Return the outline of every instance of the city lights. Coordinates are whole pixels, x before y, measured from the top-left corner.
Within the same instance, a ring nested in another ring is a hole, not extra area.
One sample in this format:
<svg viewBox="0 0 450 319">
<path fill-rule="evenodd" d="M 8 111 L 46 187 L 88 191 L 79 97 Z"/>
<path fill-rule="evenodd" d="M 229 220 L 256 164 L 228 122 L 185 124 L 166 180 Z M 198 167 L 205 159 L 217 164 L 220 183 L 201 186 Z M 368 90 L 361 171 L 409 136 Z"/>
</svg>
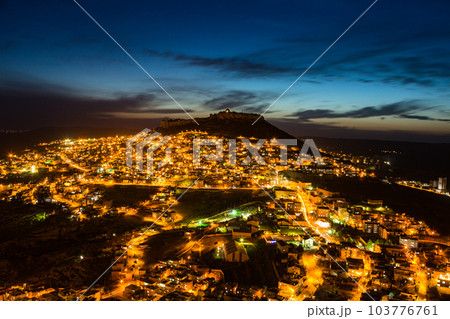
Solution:
<svg viewBox="0 0 450 319">
<path fill-rule="evenodd" d="M 395 211 L 379 200 L 369 199 L 353 204 L 340 194 L 294 178 L 294 173 L 360 178 L 360 174 L 367 172 L 344 159 L 346 155 L 340 154 L 324 157 L 327 169 L 312 163 L 296 166 L 294 158 L 286 167 L 276 166 L 279 149 L 266 145 L 258 149 L 270 165 L 229 166 L 203 159 L 198 167 L 194 167 L 191 154 L 193 138 L 217 138 L 205 132 L 184 131 L 171 136 L 171 145 L 174 149 L 172 160 L 149 175 L 125 166 L 127 135 L 92 139 L 70 139 L 48 143 L 44 151 L 30 150 L 19 156 L 10 154 L 0 167 L 6 179 L 32 175 L 39 179 L 18 183 L 4 183 L 0 189 L 1 202 L 32 206 L 37 211 L 25 219 L 31 227 L 41 227 L 52 236 L 64 238 L 66 233 L 92 229 L 93 233 L 87 233 L 80 247 L 85 253 L 75 256 L 79 268 L 86 269 L 99 261 L 109 261 L 114 265 L 104 275 L 108 284 L 84 288 L 58 298 L 69 300 L 80 297 L 84 300 L 166 300 L 172 296 L 184 300 L 207 300 L 218 297 L 227 300 L 316 300 L 324 295 L 331 300 L 371 300 L 372 296 L 379 299 L 428 300 L 437 289 L 442 295 L 450 291 L 449 272 L 444 272 L 447 241 L 423 221 Z M 227 281 L 224 270 L 246 263 L 249 267 L 262 258 L 271 266 L 264 271 L 278 280 L 278 289 L 268 290 L 255 284 L 251 288 Z M 26 291 L 27 299 L 37 298 L 38 294 L 28 287 L 8 287 L 12 291 Z M 242 161 L 248 155 L 246 148 L 236 145 L 236 157 Z M 162 150 L 154 153 L 155 164 L 166 156 Z M 56 219 L 62 229 L 57 231 L 51 227 Z M 402 293 L 392 295 L 389 287 L 393 287 Z M 201 152 L 210 153 L 212 149 L 202 148 Z M 45 295 L 45 290 L 39 290 L 39 296 Z"/>
</svg>

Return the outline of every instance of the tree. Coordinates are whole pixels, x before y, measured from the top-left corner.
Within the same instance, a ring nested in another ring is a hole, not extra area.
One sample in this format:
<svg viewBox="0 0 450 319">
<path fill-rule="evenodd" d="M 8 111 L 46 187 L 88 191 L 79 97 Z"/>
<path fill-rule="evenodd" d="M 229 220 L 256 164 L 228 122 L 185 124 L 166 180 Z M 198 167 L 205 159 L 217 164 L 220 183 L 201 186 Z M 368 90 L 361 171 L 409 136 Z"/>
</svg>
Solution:
<svg viewBox="0 0 450 319">
<path fill-rule="evenodd" d="M 370 238 L 367 243 L 366 248 L 368 250 L 373 251 L 374 245 L 374 244 Z"/>
</svg>

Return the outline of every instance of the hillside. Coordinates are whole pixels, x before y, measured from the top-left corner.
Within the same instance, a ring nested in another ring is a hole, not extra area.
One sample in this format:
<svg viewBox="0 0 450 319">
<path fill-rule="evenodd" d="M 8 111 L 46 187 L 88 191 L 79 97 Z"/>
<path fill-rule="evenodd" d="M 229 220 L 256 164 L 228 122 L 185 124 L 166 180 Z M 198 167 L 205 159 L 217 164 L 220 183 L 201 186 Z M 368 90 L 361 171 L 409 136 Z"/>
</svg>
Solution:
<svg viewBox="0 0 450 319">
<path fill-rule="evenodd" d="M 156 130 L 161 133 L 169 135 L 184 131 L 195 130 L 204 131 L 212 135 L 229 138 L 236 138 L 240 136 L 271 139 L 269 138 L 295 138 L 289 134 L 269 123 L 262 117 L 253 125 L 251 124 L 260 116 L 257 114 L 252 114 L 233 112 L 227 110 L 216 114 L 212 114 L 206 118 L 195 118 L 199 125 L 197 125 L 192 119 L 174 120 L 162 120 L 161 125 Z"/>
</svg>

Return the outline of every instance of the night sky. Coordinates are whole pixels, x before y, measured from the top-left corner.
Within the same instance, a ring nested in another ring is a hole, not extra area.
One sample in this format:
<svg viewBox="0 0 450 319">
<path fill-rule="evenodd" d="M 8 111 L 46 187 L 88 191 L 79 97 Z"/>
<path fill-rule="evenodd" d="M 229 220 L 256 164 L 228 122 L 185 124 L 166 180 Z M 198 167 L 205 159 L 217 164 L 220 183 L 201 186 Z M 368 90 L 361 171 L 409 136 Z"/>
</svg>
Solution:
<svg viewBox="0 0 450 319">
<path fill-rule="evenodd" d="M 254 1 L 114 1 L 78 0 L 80 4 L 182 105 L 194 116 L 201 117 L 228 108 L 241 112 L 262 113 L 374 0 Z M 270 122 L 295 135 L 364 138 L 437 142 L 450 140 L 450 0 L 411 1 L 380 0 L 310 69 L 264 116 Z M 71 0 L 23 1 L 0 1 L 0 129 L 25 129 L 53 126 L 81 126 L 151 128 L 158 124 L 161 118 L 190 118 Z"/>
</svg>

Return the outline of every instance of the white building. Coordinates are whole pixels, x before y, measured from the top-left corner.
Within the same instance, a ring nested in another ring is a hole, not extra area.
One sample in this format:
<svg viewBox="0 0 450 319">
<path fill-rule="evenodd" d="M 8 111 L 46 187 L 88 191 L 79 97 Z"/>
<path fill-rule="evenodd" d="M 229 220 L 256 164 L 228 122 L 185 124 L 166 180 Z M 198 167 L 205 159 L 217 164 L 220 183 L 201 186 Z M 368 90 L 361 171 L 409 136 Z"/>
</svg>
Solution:
<svg viewBox="0 0 450 319">
<path fill-rule="evenodd" d="M 414 238 L 404 237 L 400 237 L 399 242 L 400 245 L 415 249 L 418 247 L 418 240 Z"/>
</svg>

